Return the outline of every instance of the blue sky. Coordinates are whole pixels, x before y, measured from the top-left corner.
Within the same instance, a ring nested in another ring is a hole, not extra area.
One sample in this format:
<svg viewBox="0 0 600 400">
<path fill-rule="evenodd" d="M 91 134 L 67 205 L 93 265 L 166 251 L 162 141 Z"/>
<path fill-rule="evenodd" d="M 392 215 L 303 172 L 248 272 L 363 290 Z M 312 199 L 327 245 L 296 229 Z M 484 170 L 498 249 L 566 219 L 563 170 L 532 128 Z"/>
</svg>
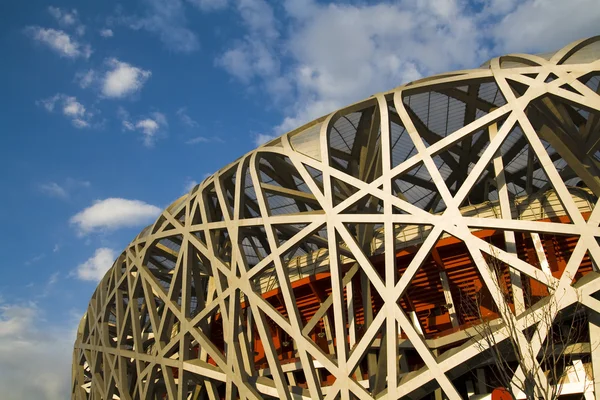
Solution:
<svg viewBox="0 0 600 400">
<path fill-rule="evenodd" d="M 0 219 L 3 229 L 0 293 L 0 390 L 9 398 L 65 399 L 68 395 L 70 351 L 75 328 L 100 277 L 127 243 L 165 207 L 208 175 L 268 139 L 344 105 L 411 80 L 447 70 L 476 67 L 490 57 L 511 52 L 543 52 L 559 48 L 573 40 L 599 33 L 600 9 L 595 1 L 438 0 L 386 2 L 348 1 L 334 3 L 305 0 L 149 0 L 78 2 L 77 1 L 33 1 L 0 3 L 0 135 L 0 177 L 4 190 L 0 202 Z"/>
</svg>

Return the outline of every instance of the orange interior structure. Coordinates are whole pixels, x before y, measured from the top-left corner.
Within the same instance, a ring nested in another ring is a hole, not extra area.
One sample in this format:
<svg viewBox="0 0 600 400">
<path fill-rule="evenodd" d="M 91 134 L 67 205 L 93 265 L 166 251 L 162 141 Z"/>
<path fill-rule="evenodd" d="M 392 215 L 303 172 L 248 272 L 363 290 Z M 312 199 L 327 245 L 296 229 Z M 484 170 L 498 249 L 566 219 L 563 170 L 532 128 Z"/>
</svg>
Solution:
<svg viewBox="0 0 600 400">
<path fill-rule="evenodd" d="M 400 298 L 399 303 L 405 312 L 415 312 L 425 338 L 430 339 L 442 337 L 477 323 L 483 318 L 494 318 L 498 316 L 487 291 L 464 243 L 450 236 L 440 238 L 434 249 L 419 269 L 406 293 Z M 323 302 L 331 293 L 330 272 L 323 272 L 294 281 L 291 284 L 304 324 L 310 321 Z M 578 240 L 576 236 L 541 235 L 544 250 L 553 275 L 557 278 L 561 276 Z M 293 340 L 275 324 L 271 323 L 271 340 L 282 363 L 296 362 Z M 516 232 L 517 255 L 520 259 L 540 268 L 540 264 L 530 234 Z M 353 277 L 355 321 L 358 341 L 366 329 L 359 273 Z M 396 250 L 397 275 L 401 277 L 416 253 L 418 245 Z M 535 302 L 549 293 L 544 286 L 529 278 L 523 282 L 527 302 Z M 452 305 L 447 304 L 439 276 L 442 270 L 447 274 L 452 297 L 457 304 L 453 305 L 459 321 L 459 327 L 451 325 L 450 312 Z M 489 230 L 473 231 L 474 235 L 500 248 L 504 246 L 503 231 Z M 268 368 L 261 337 L 254 331 L 254 361 L 256 369 Z M 328 341 L 322 319 L 315 327 L 309 336 L 324 352 L 328 354 Z M 278 287 L 261 295 L 279 312 L 287 318 L 287 312 Z M 224 349 L 222 324 L 218 313 L 212 323 L 211 339 L 220 349 Z M 592 262 L 587 254 L 583 260 L 574 279 L 578 279 L 592 270 Z M 372 287 L 371 305 L 374 316 L 380 309 L 383 303 Z M 383 276 L 384 267 L 383 254 L 378 254 L 370 260 L 378 272 Z M 408 351 L 409 369 L 416 370 L 423 366 L 422 360 L 412 357 Z M 502 276 L 507 283 L 506 290 L 510 291 L 510 280 L 507 266 L 502 266 Z M 569 223 L 567 216 L 553 218 L 552 222 Z M 331 384 L 332 376 L 322 376 L 322 385 Z M 344 265 L 342 269 L 347 272 L 351 265 Z M 583 215 L 585 219 L 589 217 L 588 213 Z M 215 364 L 213 360 L 209 358 L 210 363 Z M 243 302 L 242 309 L 247 307 Z M 332 338 L 334 346 L 336 338 Z"/>
</svg>

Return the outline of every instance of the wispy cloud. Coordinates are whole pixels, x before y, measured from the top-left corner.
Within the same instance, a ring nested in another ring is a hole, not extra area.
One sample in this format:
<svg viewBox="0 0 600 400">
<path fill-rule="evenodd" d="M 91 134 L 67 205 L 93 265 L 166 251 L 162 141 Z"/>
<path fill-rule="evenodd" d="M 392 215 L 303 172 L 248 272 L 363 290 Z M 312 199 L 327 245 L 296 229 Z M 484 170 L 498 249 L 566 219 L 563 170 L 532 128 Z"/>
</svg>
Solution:
<svg viewBox="0 0 600 400">
<path fill-rule="evenodd" d="M 228 1 L 226 0 L 186 0 L 191 4 L 192 4 L 202 11 L 213 11 L 220 10 L 224 9 L 227 5 Z"/>
<path fill-rule="evenodd" d="M 161 135 L 167 135 L 165 130 L 168 126 L 168 122 L 166 117 L 163 113 L 156 111 L 150 113 L 146 116 L 132 119 L 130 115 L 123 107 L 119 107 L 117 114 L 121 120 L 124 131 L 137 131 L 142 133 L 144 147 L 153 147 L 155 143 Z"/>
<path fill-rule="evenodd" d="M 179 119 L 181 123 L 188 127 L 192 128 L 196 128 L 199 127 L 199 123 L 191 117 L 189 115 L 187 111 L 187 107 L 182 107 L 177 110 L 176 114 Z"/>
<path fill-rule="evenodd" d="M 102 94 L 107 97 L 112 98 L 120 98 L 128 96 L 137 92 L 142 88 L 151 75 L 151 71 L 140 68 L 114 58 L 110 58 L 106 62 L 108 69 L 105 73 L 102 79 Z"/>
<path fill-rule="evenodd" d="M 287 0 L 275 11 L 270 3 L 264 0 L 239 0 L 236 7 L 244 32 L 215 59 L 215 63 L 248 88 L 266 93 L 271 96 L 273 103 L 284 112 L 284 120 L 272 131 L 254 137 L 257 144 L 343 106 L 375 93 L 430 74 L 459 68 L 476 66 L 494 54 L 518 51 L 546 51 L 578 38 L 596 34 L 600 11 L 593 0 L 578 0 L 575 7 L 569 2 L 513 1 L 482 0 L 480 8 L 475 9 L 466 2 L 455 0 L 433 0 L 371 3 L 365 2 L 324 3 L 312 0 Z"/>
<path fill-rule="evenodd" d="M 45 28 L 37 26 L 30 26 L 25 29 L 25 32 L 37 42 L 47 46 L 56 53 L 63 57 L 74 59 L 79 58 L 88 59 L 92 53 L 91 45 L 87 44 L 83 44 L 71 37 L 70 35 L 63 31 L 50 28 Z"/>
<path fill-rule="evenodd" d="M 85 34 L 85 26 L 80 21 L 79 15 L 77 10 L 73 9 L 69 11 L 58 7 L 48 6 L 48 11 L 56 20 L 60 26 L 68 28 L 73 28 L 78 35 L 81 36 Z"/>
<path fill-rule="evenodd" d="M 77 10 L 67 11 L 63 10 L 60 8 L 52 6 L 48 6 L 48 11 L 57 21 L 60 25 L 67 26 L 71 26 L 77 23 L 78 19 L 78 14 Z"/>
<path fill-rule="evenodd" d="M 106 98 L 117 99 L 129 97 L 139 92 L 143 87 L 151 76 L 151 71 L 133 65 L 115 58 L 107 58 L 104 62 L 103 67 L 96 69 L 89 69 L 77 72 L 75 75 L 74 81 L 82 88 L 93 88 L 99 90 L 101 96 Z"/>
<path fill-rule="evenodd" d="M 237 9 L 244 25 L 247 29 L 247 33 L 237 41 L 235 45 L 228 49 L 215 60 L 216 65 L 222 67 L 235 77 L 244 83 L 250 84 L 253 78 L 273 78 L 280 74 L 280 63 L 276 48 L 277 40 L 280 36 L 277 28 L 278 24 L 272 7 L 264 0 L 242 0 L 237 3 Z"/>
<path fill-rule="evenodd" d="M 186 177 L 184 184 L 184 193 L 187 193 L 191 191 L 199 182 L 189 177 Z"/>
<path fill-rule="evenodd" d="M 49 196 L 58 198 L 65 199 L 69 197 L 69 195 L 65 188 L 64 188 L 55 182 L 49 182 L 47 183 L 43 183 L 38 185 L 38 189 L 44 194 Z"/>
<path fill-rule="evenodd" d="M 197 181 L 197 180 L 190 177 L 186 177 L 184 181 L 184 193 L 188 193 L 190 191 L 197 185 L 202 181 L 212 175 L 212 173 L 204 173 L 201 178 L 201 181 Z"/>
<path fill-rule="evenodd" d="M 92 185 L 89 181 L 79 180 L 71 178 L 64 179 L 64 183 L 60 184 L 52 181 L 38 184 L 37 188 L 41 193 L 50 197 L 66 200 L 71 197 L 71 192 L 76 190 L 80 188 L 88 188 Z"/>
<path fill-rule="evenodd" d="M 46 255 L 45 253 L 41 253 L 39 254 L 34 256 L 25 261 L 24 264 L 25 266 L 29 266 L 38 262 L 42 260 L 46 257 Z"/>
<path fill-rule="evenodd" d="M 85 128 L 90 127 L 95 113 L 86 109 L 84 105 L 78 101 L 76 97 L 59 93 L 51 97 L 37 101 L 36 104 L 37 104 L 43 107 L 49 112 L 53 112 L 58 105 L 59 105 L 61 113 L 70 120 L 73 125 L 77 128 Z"/>
<path fill-rule="evenodd" d="M 97 75 L 96 71 L 92 69 L 88 69 L 90 70 L 77 72 L 75 76 L 75 82 L 83 89 L 87 88 L 94 84 L 98 78 Z"/>
<path fill-rule="evenodd" d="M 4 303 L 0 302 L 0 372 L 0 387 L 11 389 L 2 395 L 9 400 L 24 399 L 45 399 L 52 400 L 64 399 L 69 393 L 69 375 L 72 352 L 72 344 L 75 339 L 75 335 L 77 324 L 76 320 L 63 321 L 59 324 L 55 324 L 50 321 L 42 327 L 41 321 L 45 319 L 45 311 L 40 309 L 36 303 Z M 42 341 L 45 346 L 39 346 Z M 37 378 L 31 380 L 32 375 Z"/>
<path fill-rule="evenodd" d="M 275 136 L 277 135 L 261 134 L 257 134 L 254 138 L 254 142 L 256 146 L 259 146 L 277 137 Z"/>
<path fill-rule="evenodd" d="M 51 294 L 53 289 L 58 282 L 61 274 L 58 270 L 50 275 L 46 281 L 42 284 L 37 285 L 33 282 L 27 285 L 27 287 L 36 287 L 36 294 L 32 297 L 36 299 L 40 299 L 47 298 Z"/>
<path fill-rule="evenodd" d="M 593 36 L 598 34 L 598 21 L 600 21 L 600 8 L 595 0 L 553 1 L 490 1 L 488 9 L 493 10 L 495 6 L 501 6 L 505 13 L 500 14 L 496 22 L 490 25 L 488 32 L 495 43 L 494 52 L 500 54 L 508 52 L 543 52 L 555 50 L 560 46 L 581 38 Z"/>
<path fill-rule="evenodd" d="M 434 73 L 478 65 L 492 55 L 519 51 L 534 52 L 548 51 L 579 38 L 597 34 L 600 9 L 594 0 L 577 0 L 575 5 L 569 2 L 547 1 L 484 0 L 479 2 L 480 7 L 473 8 L 471 3 L 454 0 L 433 0 L 372 3 L 364 2 L 325 3 L 313 0 L 287 0 L 275 11 L 270 3 L 264 0 L 241 0 L 236 3 L 239 18 L 245 30 L 214 62 L 251 90 L 269 94 L 274 104 L 284 112 L 284 120 L 269 133 L 254 136 L 257 144 L 334 110 L 375 93 Z"/>
<path fill-rule="evenodd" d="M 113 264 L 117 254 L 113 249 L 102 247 L 104 248 L 98 248 L 90 258 L 76 267 L 74 274 L 78 279 L 86 281 L 100 281 Z"/>
<path fill-rule="evenodd" d="M 139 200 L 132 200 L 120 198 L 108 198 L 103 200 L 99 200 L 90 206 L 79 212 L 70 219 L 70 223 L 77 228 L 78 234 L 83 235 L 100 231 L 109 231 L 127 227 L 136 227 L 150 222 L 160 214 L 161 209 L 155 206 Z"/>
<path fill-rule="evenodd" d="M 191 145 L 201 143 L 205 143 L 210 142 L 210 139 L 206 137 L 202 136 L 197 136 L 187 140 L 186 141 L 185 143 Z"/>
<path fill-rule="evenodd" d="M 144 30 L 157 35 L 162 43 L 169 49 L 176 52 L 187 53 L 194 52 L 200 48 L 200 44 L 197 36 L 188 26 L 184 4 L 182 0 L 143 0 L 146 9 L 142 15 L 134 16 L 118 16 L 114 22 L 123 24 L 134 30 Z"/>
<path fill-rule="evenodd" d="M 114 36 L 114 31 L 113 33 L 112 29 L 106 28 L 99 30 L 100 37 L 101 36 L 105 38 L 110 38 Z"/>
</svg>

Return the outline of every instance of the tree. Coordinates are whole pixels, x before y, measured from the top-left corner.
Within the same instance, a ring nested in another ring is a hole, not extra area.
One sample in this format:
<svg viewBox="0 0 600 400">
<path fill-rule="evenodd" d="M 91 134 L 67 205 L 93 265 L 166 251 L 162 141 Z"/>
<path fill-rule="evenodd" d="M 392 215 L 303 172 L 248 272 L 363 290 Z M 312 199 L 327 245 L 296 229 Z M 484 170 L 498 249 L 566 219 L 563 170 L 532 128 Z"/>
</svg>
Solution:
<svg viewBox="0 0 600 400">
<path fill-rule="evenodd" d="M 581 367 L 580 355 L 589 356 L 590 352 L 587 315 L 584 308 L 579 301 L 575 301 L 565 309 L 564 305 L 572 291 L 565 290 L 558 284 L 546 286 L 530 279 L 523 281 L 523 291 L 525 310 L 516 314 L 511 283 L 510 274 L 514 272 L 505 264 L 491 256 L 486 259 L 494 285 L 489 291 L 483 286 L 478 289 L 474 295 L 462 295 L 460 302 L 463 314 L 472 318 L 472 328 L 467 330 L 471 339 L 477 343 L 481 351 L 490 357 L 489 365 L 497 381 L 509 391 L 515 399 L 524 396 L 528 399 L 541 398 L 551 400 L 558 398 L 567 379 L 567 372 L 573 369 L 572 364 Z M 592 383 L 585 372 L 579 371 L 584 381 L 584 388 Z"/>
</svg>

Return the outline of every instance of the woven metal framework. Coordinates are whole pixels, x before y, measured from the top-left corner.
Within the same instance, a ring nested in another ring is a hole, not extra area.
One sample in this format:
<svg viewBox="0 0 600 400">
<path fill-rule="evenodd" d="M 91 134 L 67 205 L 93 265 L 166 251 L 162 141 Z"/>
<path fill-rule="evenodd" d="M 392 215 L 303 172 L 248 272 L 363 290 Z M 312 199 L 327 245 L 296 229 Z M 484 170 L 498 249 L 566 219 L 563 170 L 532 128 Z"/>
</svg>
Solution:
<svg viewBox="0 0 600 400">
<path fill-rule="evenodd" d="M 490 315 L 511 306 L 520 328 L 550 329 L 523 316 L 537 313 L 556 314 L 578 302 L 590 314 L 588 357 L 590 379 L 600 383 L 600 357 L 597 353 L 599 301 L 593 295 L 599 290 L 600 186 L 600 37 L 575 42 L 553 54 L 502 56 L 476 69 L 447 73 L 407 84 L 337 111 L 267 143 L 226 166 L 172 204 L 128 245 L 97 287 L 79 327 L 74 350 L 72 392 L 73 399 L 326 398 L 422 398 L 439 389 L 451 400 L 474 394 L 463 382 L 470 367 L 485 365 L 480 356 L 483 338 L 467 334 L 478 319 L 460 310 L 459 301 L 483 291 L 491 297 Z M 506 266 L 512 301 L 502 294 L 489 264 L 495 262 Z M 509 332 L 501 326 L 495 333 L 499 343 Z"/>
</svg>

